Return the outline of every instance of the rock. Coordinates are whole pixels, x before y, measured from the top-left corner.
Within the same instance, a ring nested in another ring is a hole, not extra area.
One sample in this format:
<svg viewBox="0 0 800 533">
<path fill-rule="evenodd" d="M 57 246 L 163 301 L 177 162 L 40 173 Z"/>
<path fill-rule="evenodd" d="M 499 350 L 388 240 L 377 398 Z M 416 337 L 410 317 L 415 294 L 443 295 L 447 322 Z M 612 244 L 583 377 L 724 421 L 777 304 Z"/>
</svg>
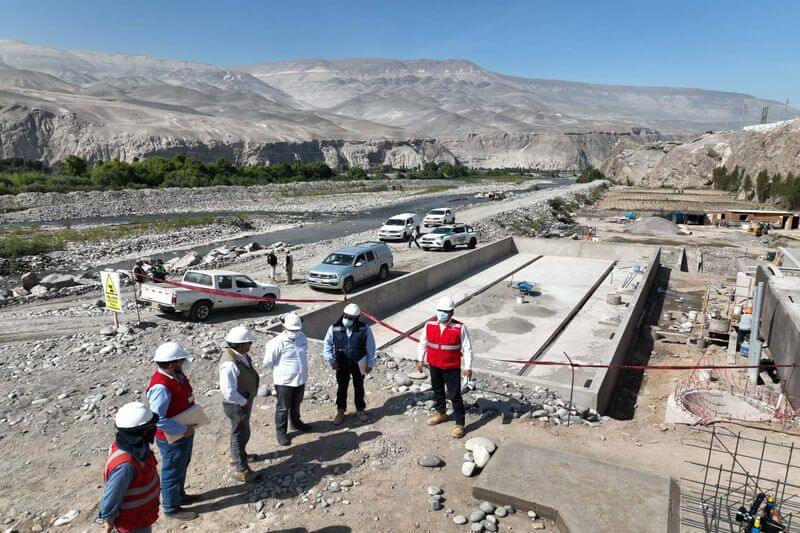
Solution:
<svg viewBox="0 0 800 533">
<path fill-rule="evenodd" d="M 534 511 L 528 511 L 527 514 L 528 517 L 534 519 L 538 518 L 538 516 L 536 512 Z"/>
<path fill-rule="evenodd" d="M 474 451 L 479 446 L 483 446 L 490 454 L 494 452 L 496 448 L 495 444 L 490 440 L 484 437 L 478 437 L 473 437 L 467 440 L 465 444 L 465 448 L 470 451 Z"/>
<path fill-rule="evenodd" d="M 58 526 L 70 524 L 79 514 L 79 510 L 70 510 L 63 516 L 59 518 L 54 521 L 54 526 Z"/>
<path fill-rule="evenodd" d="M 61 288 L 76 286 L 80 284 L 74 276 L 56 273 L 43 277 L 38 284 L 49 289 L 63 289 Z"/>
<path fill-rule="evenodd" d="M 541 530 L 545 529 L 545 524 L 541 521 L 533 521 L 531 525 L 533 530 Z"/>
<path fill-rule="evenodd" d="M 271 389 L 268 384 L 260 384 L 257 392 L 258 396 L 262 397 L 266 397 L 270 396 L 271 392 Z"/>
<path fill-rule="evenodd" d="M 468 522 L 467 518 L 462 515 L 458 514 L 460 515 L 455 515 L 452 520 L 455 524 L 460 525 L 466 524 Z"/>
<path fill-rule="evenodd" d="M 495 511 L 494 510 L 494 515 L 500 518 L 502 518 L 508 515 L 508 510 L 504 507 L 497 507 Z"/>
<path fill-rule="evenodd" d="M 257 512 L 261 512 L 264 509 L 265 505 L 264 501 L 263 500 L 256 502 L 256 510 Z"/>
<path fill-rule="evenodd" d="M 19 297 L 23 297 L 29 295 L 29 291 L 26 289 L 20 286 L 21 287 L 16 287 L 11 290 L 12 296 Z"/>
<path fill-rule="evenodd" d="M 470 514 L 469 521 L 473 523 L 477 523 L 480 522 L 485 519 L 486 513 L 479 509 Z"/>
<path fill-rule="evenodd" d="M 120 387 L 115 391 L 115 395 L 118 396 L 122 396 L 128 393 L 128 389 L 124 387 Z"/>
<path fill-rule="evenodd" d="M 22 287 L 29 291 L 31 289 L 35 286 L 39 284 L 39 278 L 37 274 L 33 272 L 27 272 L 22 275 L 20 280 Z"/>
<path fill-rule="evenodd" d="M 102 328 L 101 328 L 99 332 L 101 335 L 108 336 L 112 336 L 116 335 L 117 331 L 114 327 L 114 326 L 109 325 Z"/>
<path fill-rule="evenodd" d="M 37 533 L 43 531 L 43 527 L 39 524 L 36 524 L 31 527 L 31 532 L 33 532 Z"/>
<path fill-rule="evenodd" d="M 441 495 L 444 491 L 440 488 L 442 487 L 434 486 L 429 486 L 427 489 L 428 494 L 431 496 L 437 495 Z"/>
<path fill-rule="evenodd" d="M 491 456 L 489 452 L 486 448 L 482 446 L 478 446 L 473 452 L 475 463 L 478 468 L 483 468 L 488 462 Z"/>
<path fill-rule="evenodd" d="M 105 301 L 102 299 L 97 299 L 94 304 L 95 307 L 98 308 L 105 308 Z"/>
<path fill-rule="evenodd" d="M 486 531 L 492 532 L 496 532 L 498 529 L 496 524 L 489 520 L 484 520 L 480 523 Z"/>
<path fill-rule="evenodd" d="M 470 531 L 474 533 L 481 533 L 484 529 L 482 524 L 480 523 L 472 523 L 470 527 Z"/>
<path fill-rule="evenodd" d="M 49 400 L 46 398 L 39 398 L 41 399 L 36 399 L 31 402 L 31 405 L 34 406 L 42 405 L 48 402 Z"/>
<path fill-rule="evenodd" d="M 47 288 L 41 285 L 37 285 L 30 289 L 30 294 L 36 296 L 40 296 L 48 293 L 49 291 Z"/>
<path fill-rule="evenodd" d="M 331 482 L 328 488 L 330 492 L 339 492 L 341 489 L 338 483 L 336 482 Z"/>
<path fill-rule="evenodd" d="M 345 487 L 348 488 L 354 486 L 354 482 L 353 480 L 345 479 L 347 480 L 343 480 L 340 484 L 341 487 Z"/>
<path fill-rule="evenodd" d="M 512 515 L 516 513 L 516 509 L 513 506 L 507 505 L 503 507 L 505 508 L 505 509 L 509 515 Z"/>
<path fill-rule="evenodd" d="M 488 515 L 488 514 L 492 514 L 496 510 L 496 506 L 490 502 L 486 501 L 485 501 L 480 504 L 479 508 Z"/>
<path fill-rule="evenodd" d="M 203 258 L 197 253 L 193 251 L 190 251 L 175 262 L 173 269 L 176 270 L 181 270 L 189 267 L 194 266 L 202 262 Z"/>
<path fill-rule="evenodd" d="M 399 386 L 407 386 L 405 387 L 412 386 L 413 382 L 409 376 L 405 374 L 401 373 L 394 374 L 394 382 Z"/>
<path fill-rule="evenodd" d="M 439 467 L 444 466 L 445 462 L 441 457 L 434 455 L 426 455 L 419 458 L 417 462 L 419 466 L 430 468 L 435 468 Z"/>
<path fill-rule="evenodd" d="M 475 472 L 477 468 L 476 463 L 468 461 L 462 464 L 461 470 L 463 475 L 467 477 L 471 477 Z"/>
<path fill-rule="evenodd" d="M 443 506 L 442 501 L 436 498 L 430 498 L 429 500 L 429 504 L 432 510 L 437 511 L 442 509 Z"/>
<path fill-rule="evenodd" d="M 262 247 L 259 243 L 255 242 L 251 242 L 244 246 L 243 248 L 245 252 L 252 252 L 257 251 L 262 249 Z"/>
<path fill-rule="evenodd" d="M 425 379 L 427 378 L 427 374 L 423 372 L 419 372 L 416 371 L 408 373 L 408 377 L 414 380 L 420 380 Z"/>
</svg>

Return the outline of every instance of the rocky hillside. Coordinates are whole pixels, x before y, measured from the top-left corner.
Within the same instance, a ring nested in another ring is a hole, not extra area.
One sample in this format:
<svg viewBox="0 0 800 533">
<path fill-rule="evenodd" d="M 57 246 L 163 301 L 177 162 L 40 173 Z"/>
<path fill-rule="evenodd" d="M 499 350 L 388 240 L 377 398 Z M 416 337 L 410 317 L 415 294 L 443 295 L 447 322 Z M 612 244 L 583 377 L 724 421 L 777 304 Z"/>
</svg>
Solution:
<svg viewBox="0 0 800 533">
<path fill-rule="evenodd" d="M 683 187 L 700 187 L 709 182 L 714 168 L 723 165 L 730 169 L 738 165 L 752 176 L 765 169 L 771 174 L 792 172 L 800 175 L 800 120 L 792 120 L 761 131 L 730 131 L 704 135 L 690 142 L 683 143 L 673 142 L 638 143 L 624 138 L 619 140 L 612 149 L 610 155 L 601 165 L 601 170 L 608 176 L 618 182 L 631 182 L 637 185 L 652 186 L 673 185 Z"/>
<path fill-rule="evenodd" d="M 75 153 L 94 161 L 182 153 L 208 160 L 223 156 L 240 164 L 285 161 L 325 161 L 336 166 L 359 165 L 416 166 L 425 161 L 461 161 L 472 166 L 502 166 L 574 169 L 601 162 L 617 140 L 646 144 L 659 138 L 656 133 L 683 134 L 726 127 L 738 121 L 743 104 L 752 111 L 771 104 L 774 118 L 800 116 L 799 111 L 742 94 L 690 89 L 615 86 L 512 77 L 488 71 L 468 61 L 399 60 L 389 59 L 314 60 L 262 64 L 233 68 L 131 55 L 64 51 L 13 41 L 0 41 L 0 158 L 17 156 L 53 162 Z"/>
</svg>

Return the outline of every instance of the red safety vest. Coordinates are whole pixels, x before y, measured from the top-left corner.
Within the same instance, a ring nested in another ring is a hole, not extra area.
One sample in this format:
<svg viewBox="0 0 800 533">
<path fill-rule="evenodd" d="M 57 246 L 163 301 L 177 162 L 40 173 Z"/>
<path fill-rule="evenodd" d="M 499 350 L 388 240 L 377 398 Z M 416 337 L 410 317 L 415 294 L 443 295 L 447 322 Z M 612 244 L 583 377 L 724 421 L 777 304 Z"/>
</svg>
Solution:
<svg viewBox="0 0 800 533">
<path fill-rule="evenodd" d="M 131 463 L 136 470 L 136 476 L 128 487 L 121 504 L 118 515 L 114 520 L 115 529 L 122 533 L 148 527 L 157 521 L 160 501 L 160 482 L 157 469 L 157 462 L 153 453 L 149 453 L 144 462 L 140 462 L 128 453 L 120 449 L 114 441 L 109 448 L 104 474 L 104 482 L 107 482 L 110 475 L 115 469 L 125 463 Z"/>
<path fill-rule="evenodd" d="M 156 370 L 151 378 L 147 390 L 156 385 L 164 385 L 170 393 L 170 401 L 165 418 L 171 418 L 185 411 L 194 405 L 194 400 L 193 391 L 188 378 L 184 374 L 183 382 L 163 374 Z M 162 430 L 158 429 L 156 433 L 156 438 L 166 440 L 166 436 Z"/>
<path fill-rule="evenodd" d="M 462 350 L 461 349 L 461 332 L 463 325 L 452 318 L 444 329 L 440 331 L 440 323 L 436 321 L 428 321 L 426 328 L 426 352 L 428 364 L 435 367 L 446 370 L 459 369 L 461 365 Z"/>
</svg>

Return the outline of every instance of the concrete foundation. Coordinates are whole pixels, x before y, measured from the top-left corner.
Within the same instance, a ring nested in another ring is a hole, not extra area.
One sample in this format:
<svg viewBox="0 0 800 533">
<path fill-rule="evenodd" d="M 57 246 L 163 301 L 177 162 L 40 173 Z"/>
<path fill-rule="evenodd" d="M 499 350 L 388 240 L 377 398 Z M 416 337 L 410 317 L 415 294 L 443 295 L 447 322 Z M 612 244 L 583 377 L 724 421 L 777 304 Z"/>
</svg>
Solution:
<svg viewBox="0 0 800 533">
<path fill-rule="evenodd" d="M 668 477 L 605 463 L 591 458 L 532 446 L 516 442 L 507 442 L 500 446 L 473 486 L 473 497 L 489 501 L 497 505 L 512 505 L 522 511 L 534 511 L 547 519 L 554 520 L 561 532 L 679 532 L 680 491 L 676 482 Z"/>
</svg>

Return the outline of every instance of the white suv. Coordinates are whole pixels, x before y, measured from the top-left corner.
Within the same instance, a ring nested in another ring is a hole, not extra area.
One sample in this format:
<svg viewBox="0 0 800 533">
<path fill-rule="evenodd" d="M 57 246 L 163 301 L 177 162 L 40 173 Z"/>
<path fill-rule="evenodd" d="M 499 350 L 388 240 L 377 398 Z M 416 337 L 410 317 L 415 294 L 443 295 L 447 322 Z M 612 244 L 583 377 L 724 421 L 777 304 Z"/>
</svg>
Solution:
<svg viewBox="0 0 800 533">
<path fill-rule="evenodd" d="M 438 208 L 432 210 L 424 217 L 423 222 L 424 227 L 434 227 L 447 224 L 455 224 L 455 212 L 450 208 Z"/>
<path fill-rule="evenodd" d="M 417 214 L 411 213 L 403 213 L 391 217 L 387 220 L 380 229 L 378 234 L 381 241 L 396 240 L 407 241 L 415 228 L 419 233 L 420 222 L 420 218 Z"/>
</svg>

